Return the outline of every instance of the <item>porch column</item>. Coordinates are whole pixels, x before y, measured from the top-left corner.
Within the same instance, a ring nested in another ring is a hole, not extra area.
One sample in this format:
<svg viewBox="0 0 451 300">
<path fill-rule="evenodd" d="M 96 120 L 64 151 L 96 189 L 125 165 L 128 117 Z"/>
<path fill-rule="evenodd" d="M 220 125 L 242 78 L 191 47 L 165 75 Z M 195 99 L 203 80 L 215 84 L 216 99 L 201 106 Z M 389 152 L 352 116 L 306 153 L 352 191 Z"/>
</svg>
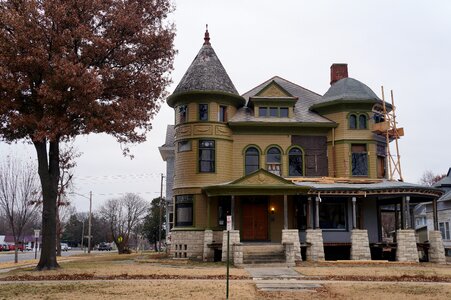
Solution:
<svg viewBox="0 0 451 300">
<path fill-rule="evenodd" d="M 284 198 L 284 229 L 288 229 L 288 213 L 287 200 L 287 196 L 285 193 Z"/>
<path fill-rule="evenodd" d="M 405 199 L 406 198 L 402 197 L 401 202 L 401 229 L 405 229 Z"/>
<path fill-rule="evenodd" d="M 438 224 L 438 220 L 437 205 L 437 200 L 438 199 L 434 198 L 432 203 L 433 209 L 433 218 L 434 230 L 437 231 L 439 230 Z"/>
<path fill-rule="evenodd" d="M 352 223 L 352 228 L 355 229 L 356 229 L 356 197 L 352 197 L 352 212 L 353 216 Z"/>
<path fill-rule="evenodd" d="M 311 218 L 312 210 L 312 198 L 310 197 L 308 197 L 308 201 L 307 214 L 307 219 L 306 221 L 307 225 L 307 229 L 312 229 L 312 216 Z"/>
<path fill-rule="evenodd" d="M 405 228 L 408 229 L 412 228 L 411 227 L 410 209 L 410 196 L 405 196 L 405 206 L 406 215 L 405 220 L 406 218 L 406 224 Z"/>
<path fill-rule="evenodd" d="M 320 227 L 319 224 L 319 209 L 320 197 L 316 197 L 316 205 L 315 209 L 316 207 L 315 218 L 315 229 L 318 229 Z"/>
<path fill-rule="evenodd" d="M 231 208 L 232 224 L 232 230 L 235 230 L 235 225 L 234 227 L 235 221 L 235 197 L 233 194 L 231 197 Z"/>
</svg>

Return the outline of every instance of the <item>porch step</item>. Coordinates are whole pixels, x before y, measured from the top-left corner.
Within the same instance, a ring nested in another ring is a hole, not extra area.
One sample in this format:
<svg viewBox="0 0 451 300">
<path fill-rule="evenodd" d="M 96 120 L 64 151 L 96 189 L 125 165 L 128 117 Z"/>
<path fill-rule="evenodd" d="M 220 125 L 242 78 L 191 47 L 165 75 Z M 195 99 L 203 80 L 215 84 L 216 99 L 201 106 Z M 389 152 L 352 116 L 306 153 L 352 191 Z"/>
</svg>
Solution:
<svg viewBox="0 0 451 300">
<path fill-rule="evenodd" d="M 243 250 L 243 263 L 246 264 L 258 265 L 265 264 L 285 264 L 286 260 L 284 249 L 282 245 L 278 244 L 261 244 L 257 245 L 244 245 Z"/>
</svg>

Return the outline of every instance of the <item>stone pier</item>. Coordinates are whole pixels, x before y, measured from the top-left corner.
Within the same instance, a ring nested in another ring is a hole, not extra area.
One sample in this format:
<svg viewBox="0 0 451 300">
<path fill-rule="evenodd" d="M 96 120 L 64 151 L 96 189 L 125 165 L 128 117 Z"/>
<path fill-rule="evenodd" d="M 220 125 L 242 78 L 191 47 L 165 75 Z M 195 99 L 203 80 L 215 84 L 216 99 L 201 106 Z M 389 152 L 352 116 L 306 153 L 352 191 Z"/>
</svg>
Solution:
<svg viewBox="0 0 451 300">
<path fill-rule="evenodd" d="M 233 245 L 236 244 L 240 243 L 240 234 L 239 230 L 230 230 L 230 249 L 231 253 L 229 257 L 230 260 L 233 260 Z M 225 262 L 227 259 L 227 231 L 223 231 L 222 248 L 222 257 L 221 261 Z"/>
<path fill-rule="evenodd" d="M 320 229 L 307 229 L 306 232 L 306 242 L 308 245 L 306 255 L 306 260 L 309 261 L 324 261 L 325 257 L 324 252 L 324 247 L 323 243 L 322 230 Z"/>
<path fill-rule="evenodd" d="M 213 261 L 214 259 L 214 249 L 208 246 L 213 242 L 213 231 L 211 230 L 205 230 L 204 233 L 204 240 L 203 257 L 203 261 L 207 262 L 208 261 Z"/>
<path fill-rule="evenodd" d="M 430 246 L 428 254 L 429 254 L 429 262 L 438 263 L 446 263 L 446 259 L 444 249 L 441 233 L 440 231 L 429 231 L 429 240 Z"/>
<path fill-rule="evenodd" d="M 415 230 L 411 229 L 405 229 L 401 230 L 397 230 L 396 233 L 397 248 L 396 251 L 396 260 L 404 262 L 419 262 L 419 255 L 416 242 Z"/>
<path fill-rule="evenodd" d="M 359 229 L 353 229 L 351 233 L 351 260 L 371 260 L 371 254 L 369 245 L 368 234 L 367 230 Z"/>
<path fill-rule="evenodd" d="M 295 258 L 294 256 L 295 261 L 302 261 L 301 253 L 300 248 L 299 232 L 298 229 L 283 229 L 282 232 L 282 244 L 287 243 L 292 243 L 294 248 L 293 249 L 293 250 L 295 254 Z"/>
</svg>

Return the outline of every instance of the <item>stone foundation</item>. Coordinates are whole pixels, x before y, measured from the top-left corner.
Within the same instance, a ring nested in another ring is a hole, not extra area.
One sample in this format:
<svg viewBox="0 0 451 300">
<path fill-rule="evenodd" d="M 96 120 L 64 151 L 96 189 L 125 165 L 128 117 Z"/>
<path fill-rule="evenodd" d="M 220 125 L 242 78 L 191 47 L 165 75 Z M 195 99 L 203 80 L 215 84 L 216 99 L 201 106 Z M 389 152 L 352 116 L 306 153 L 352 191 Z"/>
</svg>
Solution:
<svg viewBox="0 0 451 300">
<path fill-rule="evenodd" d="M 228 258 L 233 259 L 233 245 L 236 244 L 240 243 L 240 234 L 239 230 L 231 230 L 230 233 L 230 248 L 232 255 Z M 225 262 L 227 259 L 227 231 L 223 231 L 222 248 L 222 257 L 221 261 Z"/>
<path fill-rule="evenodd" d="M 396 230 L 396 236 L 397 244 L 396 257 L 397 261 L 408 262 L 419 262 L 419 254 L 417 248 L 415 232 L 413 229 L 406 229 L 402 230 Z"/>
<path fill-rule="evenodd" d="M 368 234 L 367 230 L 355 229 L 353 229 L 351 233 L 351 260 L 371 260 L 371 254 L 369 245 Z"/>
<path fill-rule="evenodd" d="M 174 231 L 174 229 L 171 233 L 171 248 L 170 252 L 171 257 L 176 258 L 187 258 L 195 260 L 202 260 L 204 251 L 204 231 L 194 231 L 186 230 Z"/>
<path fill-rule="evenodd" d="M 307 229 L 306 232 L 306 242 L 308 245 L 307 249 L 306 254 L 307 261 L 324 261 L 325 258 L 324 251 L 322 232 L 322 230 L 320 229 Z"/>
<path fill-rule="evenodd" d="M 446 259 L 444 249 L 441 233 L 440 231 L 429 231 L 429 240 L 430 246 L 428 254 L 429 254 L 429 262 L 438 263 L 446 263 Z"/>
<path fill-rule="evenodd" d="M 288 243 L 292 243 L 294 248 L 293 249 L 295 255 L 294 259 L 296 260 L 294 261 L 302 261 L 302 259 L 300 249 L 299 231 L 296 229 L 286 229 L 282 230 L 282 244 Z"/>
</svg>

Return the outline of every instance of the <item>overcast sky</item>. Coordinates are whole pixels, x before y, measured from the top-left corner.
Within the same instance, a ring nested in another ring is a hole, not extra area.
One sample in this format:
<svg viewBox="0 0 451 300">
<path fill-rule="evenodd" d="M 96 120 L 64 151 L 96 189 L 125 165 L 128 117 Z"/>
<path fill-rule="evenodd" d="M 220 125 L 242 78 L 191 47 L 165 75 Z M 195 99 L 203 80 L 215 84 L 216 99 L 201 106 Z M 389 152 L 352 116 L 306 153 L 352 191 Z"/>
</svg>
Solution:
<svg viewBox="0 0 451 300">
<path fill-rule="evenodd" d="M 206 23 L 208 23 L 212 45 L 238 91 L 242 94 L 273 76 L 277 75 L 323 95 L 329 87 L 330 65 L 334 63 L 347 63 L 350 77 L 360 80 L 381 97 L 381 84 L 386 89 L 386 98 L 390 90 L 394 91 L 399 126 L 404 127 L 406 135 L 400 140 L 401 162 L 405 181 L 417 183 L 425 169 L 438 173 L 445 173 L 451 165 L 451 141 L 450 137 L 451 97 L 449 90 L 451 75 L 451 1 L 300 1 L 230 0 L 226 1 L 198 0 L 183 1 L 179 0 L 171 17 L 177 28 L 175 46 L 178 51 L 171 76 L 174 83 L 167 89 L 172 92 L 201 47 Z M 89 197 L 89 191 L 93 191 L 93 208 L 97 208 L 108 198 L 118 197 L 127 192 L 138 193 L 148 201 L 160 195 L 160 173 L 165 173 L 165 166 L 157 148 L 164 143 L 166 126 L 173 123 L 173 110 L 164 104 L 153 122 L 153 130 L 149 133 L 147 142 L 131 148 L 135 158 L 131 160 L 122 156 L 121 148 L 114 139 L 105 135 L 93 135 L 77 138 L 76 145 L 83 154 L 78 160 L 75 182 L 77 192 Z M 5 146 L 0 146 L 1 155 L 14 152 L 21 156 L 35 158 L 34 148 L 30 145 Z M 87 199 L 75 195 L 73 202 L 78 211 L 86 211 L 89 206 Z"/>
</svg>

